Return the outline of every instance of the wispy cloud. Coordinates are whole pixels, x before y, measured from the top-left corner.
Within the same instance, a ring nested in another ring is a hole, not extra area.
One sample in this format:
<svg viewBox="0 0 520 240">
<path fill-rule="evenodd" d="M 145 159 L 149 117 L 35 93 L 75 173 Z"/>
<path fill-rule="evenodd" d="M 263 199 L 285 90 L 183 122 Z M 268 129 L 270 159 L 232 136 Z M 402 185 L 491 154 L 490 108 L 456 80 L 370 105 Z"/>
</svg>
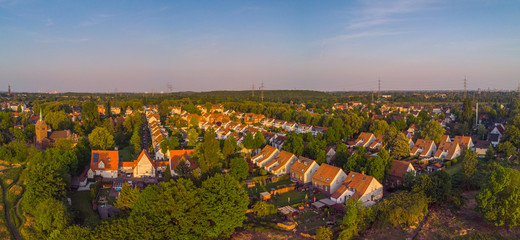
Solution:
<svg viewBox="0 0 520 240">
<path fill-rule="evenodd" d="M 98 15 L 91 17 L 90 18 L 86 20 L 81 22 L 78 26 L 83 27 L 91 26 L 100 24 L 103 22 L 104 22 L 113 16 L 114 15 L 102 14 L 98 14 Z"/>
<path fill-rule="evenodd" d="M 393 35 L 397 35 L 406 33 L 407 32 L 397 31 L 363 31 L 365 32 L 360 32 L 340 35 L 323 40 L 324 45 L 325 44 L 331 44 L 345 41 L 349 40 L 362 38 L 369 37 L 375 37 Z"/>
<path fill-rule="evenodd" d="M 416 12 L 424 9 L 430 5 L 435 0 L 399 0 L 397 1 L 374 1 L 364 2 L 364 6 L 360 10 L 355 12 L 355 15 L 359 16 L 348 23 L 347 29 L 353 29 L 366 28 L 374 26 L 383 25 L 394 22 L 403 20 L 402 15 Z"/>
<path fill-rule="evenodd" d="M 78 38 L 60 37 L 50 37 L 46 38 L 40 38 L 35 40 L 36 42 L 45 43 L 75 43 L 86 42 L 90 40 L 87 38 Z"/>
</svg>

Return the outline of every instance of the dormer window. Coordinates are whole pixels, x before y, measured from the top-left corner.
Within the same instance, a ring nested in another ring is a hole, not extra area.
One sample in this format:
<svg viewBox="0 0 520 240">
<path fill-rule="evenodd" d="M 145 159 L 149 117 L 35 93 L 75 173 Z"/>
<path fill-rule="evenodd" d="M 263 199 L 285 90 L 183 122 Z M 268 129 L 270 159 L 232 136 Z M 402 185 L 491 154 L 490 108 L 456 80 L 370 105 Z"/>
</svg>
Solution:
<svg viewBox="0 0 520 240">
<path fill-rule="evenodd" d="M 109 163 L 111 159 L 110 157 L 106 160 L 108 160 Z"/>
<path fill-rule="evenodd" d="M 331 178 L 327 178 L 326 181 L 329 181 L 330 179 Z"/>
</svg>

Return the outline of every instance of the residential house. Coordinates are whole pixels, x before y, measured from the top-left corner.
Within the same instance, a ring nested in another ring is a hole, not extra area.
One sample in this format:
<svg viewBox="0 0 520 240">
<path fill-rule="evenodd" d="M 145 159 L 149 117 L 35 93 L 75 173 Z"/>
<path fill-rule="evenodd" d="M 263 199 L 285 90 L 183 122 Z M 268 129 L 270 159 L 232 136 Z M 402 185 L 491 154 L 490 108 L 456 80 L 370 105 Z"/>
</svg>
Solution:
<svg viewBox="0 0 520 240">
<path fill-rule="evenodd" d="M 418 139 L 415 144 L 410 153 L 411 156 L 415 155 L 419 155 L 421 157 L 429 157 L 433 156 L 437 149 L 435 143 L 431 140 Z"/>
<path fill-rule="evenodd" d="M 296 128 L 297 124 L 294 122 L 288 122 L 284 125 L 283 129 L 287 131 L 294 131 Z"/>
<path fill-rule="evenodd" d="M 118 174 L 119 164 L 119 155 L 118 151 L 114 150 L 92 150 L 91 155 L 91 159 L 90 168 L 87 174 L 89 178 L 93 178 L 96 176 L 100 176 L 104 178 L 117 178 Z"/>
<path fill-rule="evenodd" d="M 474 146 L 474 144 L 471 137 L 469 136 L 456 136 L 453 141 L 453 142 L 457 142 L 460 145 L 461 149 L 469 149 L 473 150 Z"/>
<path fill-rule="evenodd" d="M 409 162 L 397 160 L 393 160 L 393 164 L 391 169 L 390 170 L 388 178 L 386 181 L 387 185 L 393 187 L 401 185 L 403 181 L 404 175 L 408 172 L 412 172 L 414 176 L 415 174 L 416 176 L 416 171 L 412 164 Z"/>
<path fill-rule="evenodd" d="M 323 163 L 312 177 L 312 185 L 320 191 L 329 195 L 335 192 L 341 185 L 347 176 L 344 171 L 340 168 Z"/>
<path fill-rule="evenodd" d="M 303 157 L 299 157 L 297 161 L 295 161 L 291 167 L 290 172 L 290 176 L 291 180 L 295 181 L 301 184 L 305 184 L 313 182 L 312 181 L 312 177 L 316 172 L 320 166 L 313 160 L 308 158 Z"/>
<path fill-rule="evenodd" d="M 295 131 L 300 134 L 301 133 L 307 133 L 312 131 L 313 127 L 312 125 L 302 124 L 298 124 Z"/>
<path fill-rule="evenodd" d="M 343 203 L 347 200 L 353 197 L 361 201 L 364 206 L 372 206 L 378 200 L 382 199 L 383 195 L 383 185 L 378 181 L 374 177 L 363 174 L 365 173 L 350 172 L 344 181 L 341 185 L 331 196 L 331 200 L 337 203 Z"/>
<path fill-rule="evenodd" d="M 327 148 L 326 146 L 326 161 L 328 164 L 332 160 L 336 153 L 335 149 L 332 147 L 328 146 Z"/>
<path fill-rule="evenodd" d="M 355 146 L 362 146 L 366 148 L 368 148 L 376 139 L 374 135 L 374 134 L 366 132 L 362 132 L 355 141 Z"/>
<path fill-rule="evenodd" d="M 369 145 L 369 149 L 374 150 L 380 150 L 382 147 L 384 135 L 378 135 L 374 141 Z"/>
<path fill-rule="evenodd" d="M 172 176 L 176 176 L 178 175 L 175 171 L 175 170 L 179 164 L 183 161 L 185 162 L 191 171 L 195 171 L 199 170 L 199 166 L 197 162 L 192 156 L 194 152 L 194 150 L 170 150 L 169 153 L 170 157 L 169 161 L 170 169 Z"/>
<path fill-rule="evenodd" d="M 462 153 L 460 145 L 456 142 L 441 142 L 438 147 L 437 150 L 434 155 L 434 158 L 451 160 L 457 158 Z"/>
<path fill-rule="evenodd" d="M 273 160 L 269 161 L 264 167 L 264 169 L 273 174 L 277 176 L 279 176 L 287 174 L 290 172 L 290 168 L 292 165 L 297 159 L 297 157 L 293 154 L 282 150 L 275 156 Z"/>
<path fill-rule="evenodd" d="M 485 155 L 487 150 L 491 144 L 489 141 L 481 140 L 477 140 L 475 144 L 475 150 L 478 156 L 483 156 Z"/>
<path fill-rule="evenodd" d="M 281 135 L 277 135 L 276 137 L 271 139 L 271 145 L 276 148 L 281 149 L 282 149 L 284 143 L 286 139 L 286 136 Z"/>
<path fill-rule="evenodd" d="M 280 151 L 276 148 L 269 145 L 266 145 L 261 151 L 261 152 L 251 158 L 251 161 L 259 167 L 263 168 L 264 166 L 272 160 L 274 159 L 274 158 Z"/>
<path fill-rule="evenodd" d="M 324 127 L 313 126 L 312 129 L 311 133 L 316 137 L 319 133 L 320 134 L 323 136 L 325 132 L 327 129 L 328 128 Z"/>
</svg>

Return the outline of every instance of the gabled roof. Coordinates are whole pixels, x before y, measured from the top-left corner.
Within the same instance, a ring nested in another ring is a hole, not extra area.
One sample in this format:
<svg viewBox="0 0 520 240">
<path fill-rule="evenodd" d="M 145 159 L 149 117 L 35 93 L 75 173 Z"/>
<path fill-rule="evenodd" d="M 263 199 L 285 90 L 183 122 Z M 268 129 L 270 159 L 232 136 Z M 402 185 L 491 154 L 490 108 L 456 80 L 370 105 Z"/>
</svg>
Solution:
<svg viewBox="0 0 520 240">
<path fill-rule="evenodd" d="M 402 178 L 407 171 L 410 166 L 411 166 L 413 170 L 413 165 L 409 162 L 402 161 L 398 160 L 393 160 L 393 164 L 389 174 L 391 176 Z"/>
<path fill-rule="evenodd" d="M 472 142 L 472 140 L 470 136 L 457 136 L 454 138 L 454 142 L 457 142 L 461 147 L 462 148 L 468 148 L 470 143 Z"/>
<path fill-rule="evenodd" d="M 373 181 L 377 182 L 378 184 L 382 186 L 374 177 L 359 173 L 355 172 L 350 172 L 344 182 L 338 189 L 338 190 L 331 195 L 332 198 L 338 198 L 344 193 L 348 190 L 354 190 L 355 193 L 354 193 L 353 197 L 357 197 L 359 198 L 365 195 L 367 192 L 368 187 L 370 186 Z"/>
<path fill-rule="evenodd" d="M 118 170 L 119 166 L 119 154 L 117 150 L 92 150 L 91 155 L 91 163 L 90 167 L 93 171 L 97 170 L 116 171 Z M 103 161 L 104 168 L 99 168 L 99 163 Z"/>
<path fill-rule="evenodd" d="M 290 171 L 296 173 L 300 174 L 304 174 L 307 173 L 307 172 L 315 162 L 314 160 L 300 156 L 297 161 L 295 161 L 291 167 Z"/>
<path fill-rule="evenodd" d="M 449 136 L 450 135 L 443 135 L 441 138 L 440 142 L 442 143 L 443 142 L 451 142 L 451 140 Z"/>
<path fill-rule="evenodd" d="M 475 144 L 475 148 L 481 149 L 485 149 L 490 148 L 488 147 L 492 144 L 488 141 L 482 140 L 477 140 Z"/>
<path fill-rule="evenodd" d="M 430 140 L 418 139 L 415 144 L 412 150 L 411 149 L 411 154 L 416 155 L 418 150 L 420 149 L 424 149 L 423 150 L 421 153 L 421 155 L 422 155 L 428 152 L 432 147 L 434 143 L 433 140 Z"/>
<path fill-rule="evenodd" d="M 365 146 L 372 137 L 373 137 L 375 136 L 371 133 L 365 132 L 364 132 L 360 133 L 360 134 L 356 140 L 356 143 L 360 141 L 362 141 L 361 145 Z"/>
<path fill-rule="evenodd" d="M 189 161 L 190 165 L 190 169 L 194 170 L 198 168 L 198 162 L 191 158 L 191 155 L 195 152 L 193 151 L 195 150 L 191 149 L 189 150 L 170 150 L 170 169 L 174 170 L 178 165 L 182 159 Z"/>
<path fill-rule="evenodd" d="M 256 160 L 257 163 L 261 163 L 265 161 L 271 157 L 273 153 L 277 152 L 278 150 L 278 149 L 269 145 L 266 145 L 261 151 L 261 152 L 251 158 L 254 159 L 258 158 L 260 159 Z"/>
<path fill-rule="evenodd" d="M 148 153 L 144 148 L 138 157 L 135 162 L 135 164 L 134 166 L 138 164 L 141 161 L 147 161 L 151 164 L 154 165 L 154 161 L 149 155 Z"/>
<path fill-rule="evenodd" d="M 343 170 L 337 167 L 329 165 L 325 163 L 323 163 L 312 177 L 313 181 L 318 181 L 324 183 L 331 184 L 339 172 L 343 171 Z"/>
<path fill-rule="evenodd" d="M 274 172 L 275 172 L 285 166 L 289 163 L 291 159 L 295 157 L 295 155 L 289 152 L 285 151 L 282 150 L 272 161 L 268 163 L 266 167 L 272 166 L 274 162 L 275 163 L 279 163 L 271 170 Z"/>
</svg>

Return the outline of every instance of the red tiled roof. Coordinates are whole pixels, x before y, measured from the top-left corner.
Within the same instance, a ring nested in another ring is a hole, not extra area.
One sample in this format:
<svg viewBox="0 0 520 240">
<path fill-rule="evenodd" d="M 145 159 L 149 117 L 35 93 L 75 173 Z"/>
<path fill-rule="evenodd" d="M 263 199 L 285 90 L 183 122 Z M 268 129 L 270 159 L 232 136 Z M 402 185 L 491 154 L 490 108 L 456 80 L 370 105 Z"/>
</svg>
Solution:
<svg viewBox="0 0 520 240">
<path fill-rule="evenodd" d="M 112 171 L 116 170 L 117 171 L 119 167 L 119 155 L 118 151 L 112 150 L 92 150 L 91 155 L 91 163 L 90 167 L 93 171 L 98 170 L 107 170 Z M 99 163 L 103 161 L 104 167 L 105 168 L 99 168 Z"/>
</svg>

